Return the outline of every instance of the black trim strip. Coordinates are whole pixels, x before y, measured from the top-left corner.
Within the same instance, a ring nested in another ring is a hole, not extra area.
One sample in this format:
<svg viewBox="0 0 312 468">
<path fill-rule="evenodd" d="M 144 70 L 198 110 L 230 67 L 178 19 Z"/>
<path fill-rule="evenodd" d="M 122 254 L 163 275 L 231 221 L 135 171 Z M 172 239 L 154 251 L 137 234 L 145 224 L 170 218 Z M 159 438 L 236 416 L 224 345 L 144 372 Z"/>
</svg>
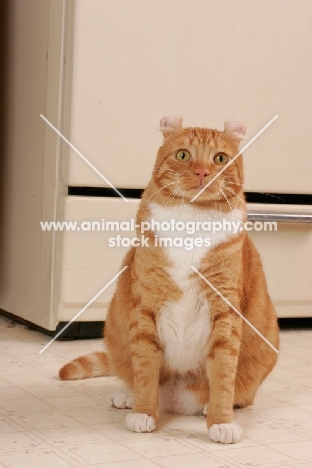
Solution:
<svg viewBox="0 0 312 468">
<path fill-rule="evenodd" d="M 294 318 L 279 318 L 278 320 L 279 326 L 281 330 L 291 330 L 308 329 L 312 329 L 312 317 L 296 317 Z"/>
<path fill-rule="evenodd" d="M 247 202 L 252 203 L 278 204 L 301 205 L 312 205 L 312 195 L 308 194 L 289 194 L 271 193 L 267 193 L 246 192 L 245 195 Z"/>
<path fill-rule="evenodd" d="M 75 196 L 101 197 L 107 197 L 116 198 L 120 197 L 116 191 L 111 188 L 99 187 L 68 187 L 68 195 Z M 141 198 L 142 192 L 143 194 L 143 189 L 117 189 L 127 198 Z"/>
<path fill-rule="evenodd" d="M 291 194 L 269 193 L 245 192 L 245 195 L 247 202 L 252 203 L 277 204 L 304 205 L 312 205 L 312 194 Z M 68 187 L 68 195 L 73 196 L 103 197 L 118 198 L 119 196 L 112 188 L 98 187 Z M 140 199 L 144 189 L 129 189 L 120 188 L 119 190 L 126 198 L 133 199 Z"/>
</svg>

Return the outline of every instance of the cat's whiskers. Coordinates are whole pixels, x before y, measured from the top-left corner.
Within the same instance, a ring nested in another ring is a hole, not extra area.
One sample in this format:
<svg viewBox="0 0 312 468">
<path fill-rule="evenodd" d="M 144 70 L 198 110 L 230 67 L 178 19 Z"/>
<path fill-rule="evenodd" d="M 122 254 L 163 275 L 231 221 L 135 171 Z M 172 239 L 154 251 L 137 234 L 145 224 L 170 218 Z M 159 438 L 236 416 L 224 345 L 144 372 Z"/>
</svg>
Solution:
<svg viewBox="0 0 312 468">
<path fill-rule="evenodd" d="M 221 197 L 219 194 L 219 201 L 218 199 L 219 203 L 219 207 L 220 219 L 222 216 L 222 206 L 221 201 Z"/>
<path fill-rule="evenodd" d="M 246 204 L 245 200 L 244 200 L 235 193 L 235 191 L 234 191 L 228 187 L 226 186 L 228 185 L 224 184 L 224 188 L 235 196 L 241 201 L 242 201 L 248 212 L 254 220 L 255 222 L 256 220 L 252 212 L 247 208 L 247 204 Z"/>
<path fill-rule="evenodd" d="M 218 194 L 217 198 L 214 199 L 214 203 L 215 209 L 216 211 L 218 207 L 220 212 L 221 213 L 220 209 L 221 207 L 220 199 L 220 195 Z"/>
<path fill-rule="evenodd" d="M 217 194 L 213 201 L 214 203 L 214 208 L 215 212 L 218 208 L 220 208 L 219 204 L 220 200 L 220 195 L 217 196 Z"/>
<path fill-rule="evenodd" d="M 181 194 L 181 189 L 178 185 L 173 191 L 169 197 L 166 198 L 168 198 L 167 205 L 166 203 L 167 208 L 170 208 L 174 199 L 179 196 L 180 192 Z"/>
<path fill-rule="evenodd" d="M 173 192 L 173 196 L 168 204 L 168 209 L 171 206 L 174 199 L 174 198 L 178 198 L 181 192 L 181 187 L 177 186 L 177 188 L 176 186 Z"/>
<path fill-rule="evenodd" d="M 180 180 L 176 181 L 166 184 L 162 187 L 161 187 L 154 192 L 153 193 L 148 199 L 147 201 L 148 201 L 159 192 L 165 188 L 170 185 L 175 184 L 179 182 L 179 181 Z"/>
<path fill-rule="evenodd" d="M 173 199 L 175 196 L 175 188 L 174 191 L 169 194 L 162 203 L 159 204 L 161 205 L 165 203 L 166 203 L 167 208 L 168 206 L 168 205 L 171 199 Z"/>
<path fill-rule="evenodd" d="M 180 186 L 180 195 L 183 205 L 184 207 L 186 202 L 185 196 L 183 192 L 183 190 Z"/>
<path fill-rule="evenodd" d="M 189 191 L 188 190 L 188 188 L 181 184 L 179 188 L 180 190 L 179 194 L 181 198 L 184 205 L 185 205 L 186 201 L 185 196 L 185 192 Z"/>
<path fill-rule="evenodd" d="M 233 214 L 234 214 L 234 208 L 232 204 L 231 204 L 223 191 L 219 186 L 218 188 L 219 190 L 222 194 L 229 206 Z"/>
<path fill-rule="evenodd" d="M 185 196 L 183 195 L 183 191 L 182 187 L 177 187 L 177 196 L 179 196 L 181 201 L 182 201 L 183 205 L 185 205 Z"/>
<path fill-rule="evenodd" d="M 167 204 L 167 208 L 170 208 L 174 199 L 175 199 L 177 194 L 176 192 L 176 188 L 175 188 L 171 195 L 171 196 L 168 201 Z M 178 186 L 177 189 L 179 188 Z"/>
<path fill-rule="evenodd" d="M 177 186 L 160 204 L 161 205 L 162 205 L 167 202 L 168 203 L 171 198 L 175 196 L 175 194 L 174 196 Z"/>
</svg>

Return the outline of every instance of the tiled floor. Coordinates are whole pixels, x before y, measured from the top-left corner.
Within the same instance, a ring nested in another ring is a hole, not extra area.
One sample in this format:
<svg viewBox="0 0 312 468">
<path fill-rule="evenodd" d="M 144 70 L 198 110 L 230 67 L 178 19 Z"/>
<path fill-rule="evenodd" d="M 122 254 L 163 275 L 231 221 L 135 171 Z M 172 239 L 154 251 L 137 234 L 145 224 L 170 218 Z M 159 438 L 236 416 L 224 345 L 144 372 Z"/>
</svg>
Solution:
<svg viewBox="0 0 312 468">
<path fill-rule="evenodd" d="M 302 331 L 282 331 L 281 336 L 281 351 L 278 365 L 262 386 L 252 407 L 236 411 L 235 420 L 242 425 L 244 433 L 242 441 L 235 445 L 222 445 L 209 442 L 205 428 L 205 422 L 202 417 L 162 416 L 160 430 L 152 434 L 137 434 L 129 432 L 124 425 L 124 419 L 128 410 L 111 409 L 109 405 L 110 395 L 122 385 L 115 378 L 103 378 L 72 382 L 60 382 L 57 377 L 58 368 L 71 359 L 92 350 L 101 349 L 101 340 L 94 340 L 70 342 L 55 342 L 40 356 L 39 352 L 50 339 L 41 334 L 33 331 L 0 316 L 0 467 L 32 467 L 46 468 L 87 467 L 119 468 L 194 467 L 199 468 L 274 467 L 301 468 L 312 467 L 312 330 Z"/>
</svg>

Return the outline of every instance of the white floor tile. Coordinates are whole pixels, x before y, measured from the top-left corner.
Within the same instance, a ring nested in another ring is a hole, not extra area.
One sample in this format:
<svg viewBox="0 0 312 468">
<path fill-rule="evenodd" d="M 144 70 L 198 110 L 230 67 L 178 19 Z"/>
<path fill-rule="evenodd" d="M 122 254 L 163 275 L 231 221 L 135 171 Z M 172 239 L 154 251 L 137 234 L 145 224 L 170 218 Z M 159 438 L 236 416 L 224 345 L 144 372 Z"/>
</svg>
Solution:
<svg viewBox="0 0 312 468">
<path fill-rule="evenodd" d="M 99 409 L 99 401 L 94 398 L 90 398 L 89 396 L 83 395 L 75 395 L 73 396 L 57 397 L 49 398 L 45 398 L 45 401 L 54 407 L 58 408 L 62 410 L 68 410 L 68 408 L 78 408 L 76 409 L 88 408 Z"/>
<path fill-rule="evenodd" d="M 73 468 L 148 468 L 186 466 L 217 468 L 237 468 L 249 466 L 268 468 L 312 468 L 312 347 L 312 330 L 281 332 L 281 351 L 277 367 L 261 386 L 252 407 L 234 411 L 234 420 L 243 427 L 243 439 L 237 444 L 225 445 L 212 443 L 208 437 L 205 420 L 201 417 L 189 417 L 165 414 L 160 416 L 159 430 L 151 434 L 138 434 L 128 431 L 125 426 L 125 418 L 128 411 L 110 408 L 110 395 L 124 386 L 117 378 L 102 378 L 68 382 L 58 380 L 58 371 L 60 367 L 74 357 L 103 349 L 102 340 L 86 340 L 71 342 L 55 342 L 40 356 L 39 351 L 51 339 L 0 316 L 0 468 L 34 467 Z"/>
<path fill-rule="evenodd" d="M 298 461 L 311 462 L 312 464 L 312 459 L 311 440 L 307 440 L 303 441 L 286 443 L 278 443 L 269 445 L 269 447 L 275 450 L 288 456 L 293 458 Z"/>
<path fill-rule="evenodd" d="M 303 407 L 287 405 L 289 406 L 283 406 L 272 408 L 264 408 L 258 411 L 259 415 L 261 411 L 261 416 L 264 416 L 272 421 L 277 422 L 283 423 L 289 421 L 301 421 L 307 419 L 311 419 L 312 403 L 309 410 L 302 409 Z M 304 405 L 305 407 L 310 405 Z"/>
<path fill-rule="evenodd" d="M 310 412 L 308 413 L 312 413 L 312 403 L 308 403 L 310 404 L 302 404 L 298 405 L 298 407 L 305 411 Z"/>
<path fill-rule="evenodd" d="M 289 390 L 285 392 L 280 392 L 278 395 L 279 400 L 285 403 L 292 405 L 299 405 L 312 404 L 312 393 L 305 392 L 305 391 L 298 390 L 297 392 L 293 390 Z"/>
<path fill-rule="evenodd" d="M 267 445 L 276 442 L 284 443 L 302 441 L 304 440 L 304 436 L 290 430 L 284 427 L 277 425 L 272 426 L 268 426 L 258 427 L 249 428 L 245 429 L 245 436 L 254 441 L 262 445 Z"/>
<path fill-rule="evenodd" d="M 32 370 L 34 371 L 30 374 L 7 375 L 6 374 L 4 379 L 8 382 L 21 388 L 25 385 L 25 386 L 38 385 L 42 384 L 47 385 L 52 384 L 54 383 L 54 379 L 47 375 L 41 373 L 33 373 L 36 371 Z"/>
<path fill-rule="evenodd" d="M 1 459 L 1 453 L 6 452 L 19 451 L 22 449 L 28 450 L 34 448 L 38 448 L 43 445 L 36 437 L 33 437 L 31 433 L 26 434 L 21 432 L 9 432 L 0 434 L 0 461 Z"/>
<path fill-rule="evenodd" d="M 101 405 L 99 404 L 97 409 L 91 408 L 85 408 L 81 409 L 79 408 L 66 411 L 66 414 L 76 419 L 82 423 L 90 425 L 99 424 L 104 424 L 102 425 L 118 423 L 124 424 L 125 414 L 121 411 L 114 408 L 110 408 L 105 405 Z"/>
<path fill-rule="evenodd" d="M 111 440 L 110 438 L 102 433 L 92 426 L 77 425 L 72 427 L 59 427 L 51 429 L 46 429 L 46 428 L 32 432 L 38 438 L 55 447 L 62 447 L 70 445 L 83 445 L 95 443 L 104 441 Z"/>
<path fill-rule="evenodd" d="M 99 468 L 159 468 L 160 465 L 153 462 L 147 459 L 141 459 L 139 460 L 134 460 L 118 462 L 112 462 L 101 464 L 103 463 L 97 463 L 96 467 Z"/>
<path fill-rule="evenodd" d="M 61 412 L 55 412 L 53 413 L 31 413 L 15 414 L 11 415 L 12 420 L 17 423 L 24 426 L 26 430 L 44 429 L 55 428 L 69 427 L 73 427 L 77 425 L 78 421 L 71 417 Z"/>
<path fill-rule="evenodd" d="M 80 394 L 75 388 L 60 382 L 53 382 L 49 385 L 41 385 L 43 384 L 35 385 L 27 385 L 23 386 L 24 390 L 32 396 L 42 399 L 46 399 L 56 397 L 74 397 Z"/>
<path fill-rule="evenodd" d="M 230 467 L 232 462 L 236 463 L 240 466 L 278 467 L 287 466 L 287 464 L 296 462 L 296 459 L 281 452 L 268 447 L 259 446 L 249 447 L 240 448 L 236 446 L 233 450 L 230 450 L 219 452 L 219 456 L 224 458 L 224 460 L 229 462 Z"/>
<path fill-rule="evenodd" d="M 168 456 L 162 456 L 151 459 L 160 466 L 164 468 L 184 467 L 209 468 L 228 468 L 229 465 L 226 466 L 223 461 L 219 459 L 214 455 L 210 454 L 208 457 L 204 454 L 198 453 L 193 454 L 188 454 Z M 237 465 L 232 463 L 231 468 L 235 468 Z M 211 458 L 213 456 L 216 458 Z"/>
<path fill-rule="evenodd" d="M 126 440 L 122 441 L 123 445 L 131 449 L 145 457 L 150 458 L 155 457 L 161 453 L 163 456 L 170 455 L 179 455 L 187 453 L 194 453 L 195 449 L 188 445 L 184 444 L 182 440 L 178 440 L 169 436 L 165 438 L 162 437 L 158 438 L 147 438 L 139 440 Z"/>
<path fill-rule="evenodd" d="M 143 458 L 140 454 L 116 442 L 110 441 L 104 441 L 98 444 L 78 445 L 66 449 L 62 449 L 63 452 L 70 455 L 73 459 L 79 461 L 83 464 L 94 464 L 106 462 L 125 461 L 141 459 Z"/>
<path fill-rule="evenodd" d="M 312 417 L 311 420 L 305 421 L 290 422 L 288 425 L 288 427 L 292 430 L 296 431 L 297 433 L 302 434 L 308 438 L 311 439 L 312 437 Z"/>
<path fill-rule="evenodd" d="M 27 398 L 29 399 L 12 400 L 0 402 L 0 408 L 6 413 L 12 414 L 16 413 L 18 414 L 22 413 L 45 412 L 53 411 L 55 407 L 41 400 L 34 398 Z"/>
<path fill-rule="evenodd" d="M 18 453 L 15 452 L 6 454 L 1 454 L 1 462 L 5 468 L 51 468 L 70 468 L 80 465 L 75 464 L 73 460 L 69 457 L 67 457 L 62 453 L 55 449 L 44 449 L 42 450 L 29 450 Z"/>
<path fill-rule="evenodd" d="M 22 388 L 16 387 L 11 385 L 12 386 L 4 387 L 0 388 L 1 400 L 2 402 L 6 400 L 24 400 L 29 398 L 33 398 L 33 396 Z"/>
<path fill-rule="evenodd" d="M 187 433 L 201 432 L 208 433 L 207 429 L 206 420 L 204 417 L 190 416 L 186 416 L 170 415 L 169 418 L 166 414 L 166 416 L 160 419 L 160 423 L 161 423 L 164 430 L 171 434 L 175 434 L 180 435 L 178 434 Z"/>
<path fill-rule="evenodd" d="M 280 393 L 277 395 L 278 399 L 273 397 L 272 394 L 268 394 L 264 392 L 258 392 L 255 399 L 254 403 L 252 407 L 255 409 L 264 408 L 269 408 L 278 407 L 283 405 L 283 400 L 280 399 Z"/>
<path fill-rule="evenodd" d="M 23 427 L 22 427 L 16 422 L 12 421 L 12 419 L 8 416 L 1 416 L 0 419 L 0 434 L 7 434 L 12 432 L 23 431 Z"/>
</svg>

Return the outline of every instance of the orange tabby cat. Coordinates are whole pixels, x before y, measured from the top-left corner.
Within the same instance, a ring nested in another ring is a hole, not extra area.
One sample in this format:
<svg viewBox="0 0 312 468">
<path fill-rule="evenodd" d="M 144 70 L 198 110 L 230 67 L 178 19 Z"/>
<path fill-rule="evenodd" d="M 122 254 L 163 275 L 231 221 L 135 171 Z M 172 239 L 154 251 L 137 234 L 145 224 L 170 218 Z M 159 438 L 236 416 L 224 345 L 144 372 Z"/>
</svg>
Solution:
<svg viewBox="0 0 312 468">
<path fill-rule="evenodd" d="M 260 257 L 253 243 L 244 230 L 219 230 L 208 232 L 199 229 L 192 237 L 203 237 L 191 248 L 185 248 L 184 240 L 191 238 L 186 232 L 169 232 L 163 222 L 194 222 L 199 227 L 206 221 L 234 222 L 247 220 L 243 191 L 243 164 L 241 155 L 229 164 L 238 152 L 239 144 L 245 133 L 245 126 L 239 122 L 227 122 L 223 132 L 204 128 L 183 128 L 181 119 L 166 116 L 160 123 L 164 138 L 163 145 L 159 149 L 152 178 L 143 195 L 137 216 L 137 224 L 154 221 L 154 225 L 145 233 L 149 246 L 132 247 L 126 256 L 122 265 L 128 267 L 119 278 L 116 292 L 111 302 L 105 326 L 105 342 L 107 351 L 76 359 L 59 370 L 60 378 L 67 380 L 109 375 L 117 375 L 127 384 L 129 392 L 112 395 L 112 406 L 119 408 L 133 408 L 126 418 L 126 428 L 138 432 L 151 432 L 156 429 L 159 417 L 159 409 L 184 414 L 206 414 L 209 439 L 223 443 L 235 443 L 240 440 L 242 433 L 240 426 L 233 422 L 233 406 L 244 407 L 252 404 L 258 387 L 272 369 L 277 359 L 277 354 L 191 267 L 195 267 L 274 347 L 279 345 L 277 318 L 268 293 Z M 191 203 L 192 198 L 221 171 L 220 175 Z M 181 246 L 171 246 L 170 242 L 176 236 L 180 237 Z M 161 237 L 167 237 L 166 245 L 158 246 Z"/>
</svg>

